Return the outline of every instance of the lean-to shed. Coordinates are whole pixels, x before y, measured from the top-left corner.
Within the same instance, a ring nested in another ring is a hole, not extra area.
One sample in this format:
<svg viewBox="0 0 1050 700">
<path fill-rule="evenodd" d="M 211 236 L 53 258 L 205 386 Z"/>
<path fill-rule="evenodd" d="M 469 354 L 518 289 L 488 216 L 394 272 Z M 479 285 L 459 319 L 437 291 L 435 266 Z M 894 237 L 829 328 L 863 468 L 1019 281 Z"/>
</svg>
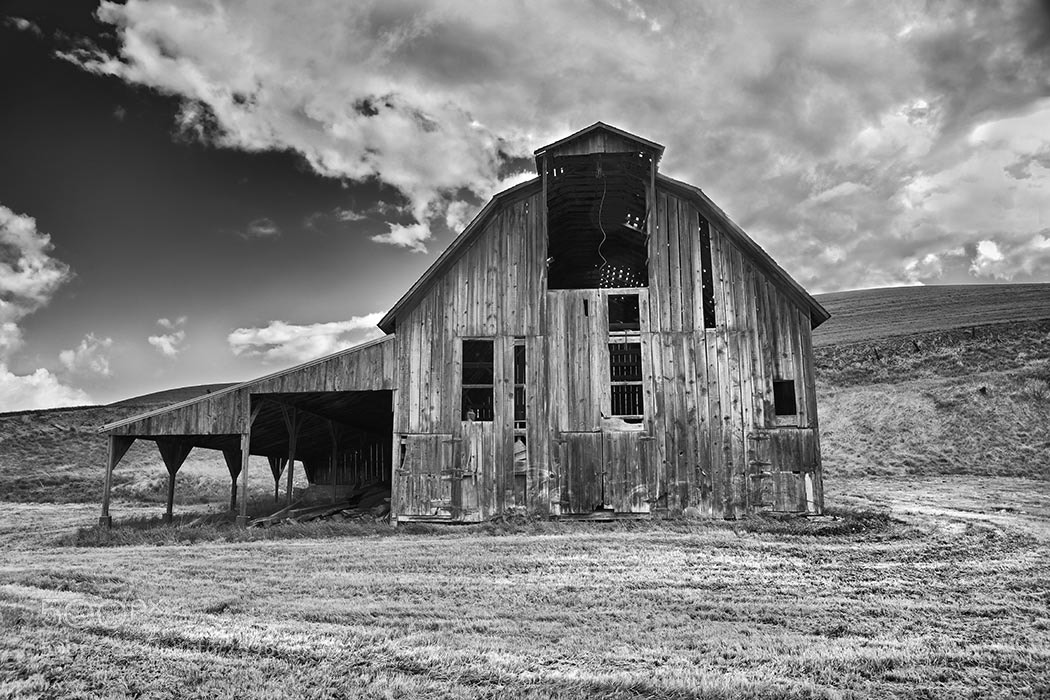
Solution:
<svg viewBox="0 0 1050 700">
<path fill-rule="evenodd" d="M 697 188 L 658 173 L 663 146 L 599 122 L 535 152 L 538 177 L 496 195 L 379 323 L 386 337 L 264 378 L 103 427 L 111 446 L 102 522 L 108 522 L 109 476 L 133 438 L 155 440 L 172 476 L 192 446 L 223 450 L 232 475 L 246 490 L 248 454 L 267 456 L 275 483 L 284 463 L 301 461 L 312 484 L 329 486 L 334 496 L 372 479 L 390 485 L 392 515 L 398 521 L 476 521 L 516 510 L 565 517 L 633 517 L 693 509 L 709 516 L 730 518 L 761 510 L 821 513 L 822 487 L 811 332 L 830 315 Z"/>
</svg>

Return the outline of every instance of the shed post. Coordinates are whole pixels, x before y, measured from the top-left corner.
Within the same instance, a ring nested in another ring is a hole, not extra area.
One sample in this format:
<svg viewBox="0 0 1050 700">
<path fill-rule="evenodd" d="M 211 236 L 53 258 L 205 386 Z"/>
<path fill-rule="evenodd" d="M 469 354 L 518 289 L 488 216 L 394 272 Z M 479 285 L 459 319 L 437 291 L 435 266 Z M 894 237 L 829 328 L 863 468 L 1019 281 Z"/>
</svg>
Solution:
<svg viewBox="0 0 1050 700">
<path fill-rule="evenodd" d="M 242 470 L 242 458 L 240 449 L 222 449 L 223 455 L 230 474 L 231 479 L 230 512 L 235 511 L 237 507 L 237 479 Z"/>
<path fill-rule="evenodd" d="M 288 471 L 287 476 L 286 497 L 288 505 L 291 505 L 293 494 L 294 463 L 296 451 L 297 434 L 299 427 L 299 418 L 294 407 L 288 407 L 282 406 L 282 409 L 289 436 L 289 449 L 287 467 Z"/>
<path fill-rule="evenodd" d="M 157 445 L 168 472 L 168 486 L 166 512 L 163 521 L 168 524 L 172 522 L 175 479 L 177 472 L 184 462 L 192 448 L 191 444 L 177 440 L 157 439 Z"/>
<path fill-rule="evenodd" d="M 106 527 L 112 527 L 112 519 L 109 513 L 113 471 L 133 443 L 135 438 L 110 434 L 109 438 L 107 468 L 105 476 L 102 510 L 99 521 L 99 526 Z"/>
<path fill-rule="evenodd" d="M 285 463 L 287 458 L 285 457 L 268 456 L 268 460 L 273 478 L 274 482 L 274 503 L 279 503 L 279 491 L 280 477 L 284 469 Z"/>
<path fill-rule="evenodd" d="M 329 430 L 331 438 L 332 448 L 330 459 L 330 472 L 332 496 L 332 501 L 334 504 L 337 500 L 337 488 L 336 477 L 338 462 L 339 433 L 335 424 L 329 421 Z"/>
<path fill-rule="evenodd" d="M 249 519 L 247 514 L 248 496 L 248 465 L 250 456 L 251 428 L 262 409 L 263 401 L 259 401 L 252 407 L 250 394 L 246 394 L 244 400 L 245 409 L 248 415 L 244 432 L 240 436 L 240 461 L 241 495 L 240 512 L 236 519 L 236 524 L 241 527 L 247 527 Z"/>
<path fill-rule="evenodd" d="M 248 503 L 248 483 L 247 476 L 250 451 L 250 423 L 248 427 L 249 432 L 242 433 L 240 437 L 240 460 L 241 494 L 240 511 L 235 523 L 239 526 L 246 527 L 248 523 L 247 507 Z"/>
</svg>

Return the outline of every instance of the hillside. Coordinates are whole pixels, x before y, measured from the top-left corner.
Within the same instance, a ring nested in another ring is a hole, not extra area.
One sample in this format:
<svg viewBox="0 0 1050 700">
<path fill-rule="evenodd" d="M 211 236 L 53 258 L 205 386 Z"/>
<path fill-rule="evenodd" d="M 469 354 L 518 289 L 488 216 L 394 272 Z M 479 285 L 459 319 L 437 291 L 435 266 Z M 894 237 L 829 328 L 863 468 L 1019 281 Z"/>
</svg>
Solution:
<svg viewBox="0 0 1050 700">
<path fill-rule="evenodd" d="M 817 299 L 833 316 L 815 331 L 813 340 L 816 347 L 956 329 L 1007 322 L 1050 318 L 1050 284 L 1026 284 L 1022 285 L 967 285 L 904 287 L 854 291 L 815 295 Z"/>
<path fill-rule="evenodd" d="M 835 316 L 815 332 L 824 464 L 829 481 L 837 475 L 948 474 L 963 473 L 1050 478 L 1050 401 L 1050 285 L 995 285 L 972 287 L 918 287 L 838 293 L 817 297 Z M 156 393 L 104 406 L 0 414 L 0 493 L 3 500 L 97 502 L 101 492 L 107 442 L 95 430 L 102 424 L 225 386 L 203 385 Z M 157 503 L 164 498 L 166 473 L 152 444 L 136 442 L 115 473 L 115 496 Z M 196 449 L 179 474 L 178 501 L 189 502 L 225 499 L 229 478 L 220 455 Z"/>
<path fill-rule="evenodd" d="M 146 405 L 167 405 L 191 399 L 201 395 L 217 391 L 233 385 L 233 383 L 221 383 L 219 384 L 210 384 L 170 389 L 130 398 L 110 404 L 108 405 L 114 407 L 130 407 Z"/>
</svg>

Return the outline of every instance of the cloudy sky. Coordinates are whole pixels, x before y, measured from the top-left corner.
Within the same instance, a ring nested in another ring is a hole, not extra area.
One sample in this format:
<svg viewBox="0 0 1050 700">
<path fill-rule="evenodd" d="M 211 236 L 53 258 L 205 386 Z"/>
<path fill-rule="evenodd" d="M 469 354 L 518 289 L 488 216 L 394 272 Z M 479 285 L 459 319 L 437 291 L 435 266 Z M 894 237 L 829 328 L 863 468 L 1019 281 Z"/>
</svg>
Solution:
<svg viewBox="0 0 1050 700">
<path fill-rule="evenodd" d="M 0 411 L 106 401 L 176 386 L 247 379 L 376 336 L 375 323 L 494 192 L 527 178 L 531 151 L 600 119 L 667 146 L 661 171 L 701 187 L 811 292 L 912 284 L 1050 281 L 1050 1 L 724 2 L 456 2 L 283 0 L 6 1 L 0 11 Z"/>
</svg>

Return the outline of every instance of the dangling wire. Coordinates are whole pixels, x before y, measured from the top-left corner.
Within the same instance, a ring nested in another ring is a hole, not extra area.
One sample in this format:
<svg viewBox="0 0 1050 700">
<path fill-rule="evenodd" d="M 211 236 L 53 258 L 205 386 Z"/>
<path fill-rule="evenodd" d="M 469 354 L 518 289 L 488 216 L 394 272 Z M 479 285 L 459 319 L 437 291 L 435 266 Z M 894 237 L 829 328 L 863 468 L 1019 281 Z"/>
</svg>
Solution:
<svg viewBox="0 0 1050 700">
<path fill-rule="evenodd" d="M 607 191 L 607 178 L 604 172 L 601 168 L 601 162 L 599 156 L 598 167 L 598 172 L 601 176 L 603 181 L 603 190 L 599 208 L 599 219 L 598 223 L 602 238 L 597 251 L 599 256 L 602 260 L 602 264 L 599 268 L 599 286 L 601 283 L 602 271 L 609 264 L 602 252 L 602 248 L 607 239 L 607 235 L 602 222 L 603 210 L 604 203 Z"/>
</svg>

